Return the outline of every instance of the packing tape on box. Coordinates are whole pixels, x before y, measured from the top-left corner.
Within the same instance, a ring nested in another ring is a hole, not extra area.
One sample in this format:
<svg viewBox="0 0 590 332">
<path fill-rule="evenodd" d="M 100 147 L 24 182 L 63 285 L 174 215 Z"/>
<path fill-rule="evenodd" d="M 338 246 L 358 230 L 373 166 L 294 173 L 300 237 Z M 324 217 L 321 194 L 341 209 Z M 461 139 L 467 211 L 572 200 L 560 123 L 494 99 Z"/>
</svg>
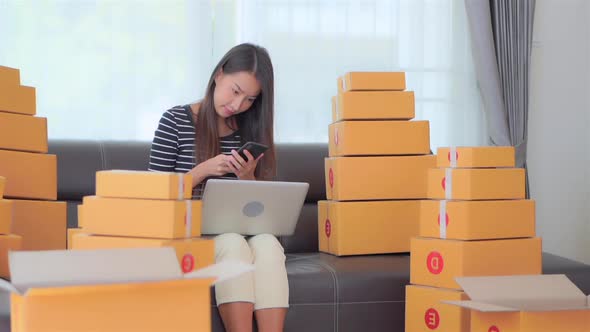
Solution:
<svg viewBox="0 0 590 332">
<path fill-rule="evenodd" d="M 192 235 L 192 201 L 190 200 L 186 200 L 186 212 L 185 216 L 186 232 L 185 237 L 189 239 Z"/>
<path fill-rule="evenodd" d="M 440 238 L 442 239 L 446 239 L 447 227 L 446 208 L 447 202 L 446 200 L 442 200 L 440 201 L 439 214 L 439 218 Z"/>
<path fill-rule="evenodd" d="M 184 198 L 184 174 L 182 173 L 178 173 L 178 198 L 176 199 L 181 200 Z"/>
<path fill-rule="evenodd" d="M 450 167 L 454 168 L 457 167 L 457 152 L 456 147 L 450 147 L 449 158 L 450 156 Z"/>
<path fill-rule="evenodd" d="M 342 91 L 346 91 L 346 76 L 342 76 L 341 81 L 341 83 Z"/>
<path fill-rule="evenodd" d="M 452 168 L 446 168 L 445 171 L 445 199 L 450 200 L 448 199 L 452 199 Z"/>
</svg>

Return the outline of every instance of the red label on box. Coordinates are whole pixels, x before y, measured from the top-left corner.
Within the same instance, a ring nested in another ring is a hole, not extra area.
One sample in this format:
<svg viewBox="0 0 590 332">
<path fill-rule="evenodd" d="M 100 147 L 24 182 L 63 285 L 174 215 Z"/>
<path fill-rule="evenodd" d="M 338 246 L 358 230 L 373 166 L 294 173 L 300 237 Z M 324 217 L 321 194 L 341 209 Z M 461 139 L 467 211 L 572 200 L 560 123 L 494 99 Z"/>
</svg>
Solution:
<svg viewBox="0 0 590 332">
<path fill-rule="evenodd" d="M 427 267 L 431 274 L 440 274 L 442 271 L 444 267 L 444 261 L 442 256 L 439 252 L 433 251 L 427 256 Z"/>
<path fill-rule="evenodd" d="M 445 215 L 445 222 L 448 227 L 449 221 L 449 217 L 447 212 Z M 440 213 L 438 216 L 438 220 L 437 222 L 440 227 Z"/>
<path fill-rule="evenodd" d="M 330 168 L 329 171 L 329 183 L 331 188 L 333 188 L 334 181 L 334 177 L 332 168 Z"/>
<path fill-rule="evenodd" d="M 442 182 L 441 180 L 441 184 L 442 188 L 446 190 L 446 177 L 443 177 Z"/>
<path fill-rule="evenodd" d="M 491 326 L 488 330 L 488 332 L 500 332 L 500 329 L 499 328 L 495 326 Z"/>
<path fill-rule="evenodd" d="M 440 321 L 440 317 L 438 311 L 433 308 L 428 308 L 430 309 L 426 310 L 425 315 L 424 317 L 426 326 L 430 329 L 433 330 L 438 328 Z"/>
<path fill-rule="evenodd" d="M 182 271 L 185 273 L 192 272 L 194 269 L 194 264 L 195 260 L 192 254 L 185 254 L 182 259 Z"/>
<path fill-rule="evenodd" d="M 330 237 L 331 233 L 331 224 L 329 219 L 326 219 L 325 224 L 325 233 L 328 238 Z"/>
<path fill-rule="evenodd" d="M 455 159 L 457 160 L 459 159 L 459 155 L 457 151 L 455 153 Z M 451 157 L 450 152 L 448 152 L 448 156 L 446 157 L 448 157 L 448 161 L 451 161 Z"/>
</svg>

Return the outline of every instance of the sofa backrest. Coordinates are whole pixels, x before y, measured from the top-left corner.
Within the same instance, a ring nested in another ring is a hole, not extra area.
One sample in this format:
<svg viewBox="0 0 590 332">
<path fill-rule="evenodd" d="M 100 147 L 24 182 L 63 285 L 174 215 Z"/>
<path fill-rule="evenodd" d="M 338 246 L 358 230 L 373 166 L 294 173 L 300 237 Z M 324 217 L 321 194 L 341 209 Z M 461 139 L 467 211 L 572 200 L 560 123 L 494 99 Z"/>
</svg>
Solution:
<svg viewBox="0 0 590 332">
<path fill-rule="evenodd" d="M 68 202 L 68 227 L 77 227 L 77 206 L 84 196 L 95 195 L 95 175 L 97 171 L 114 169 L 147 170 L 151 142 L 121 141 L 62 140 L 49 140 L 49 153 L 57 155 L 58 163 L 58 200 Z M 282 181 L 289 181 L 306 182 L 311 185 L 294 235 L 280 238 L 286 252 L 316 252 L 318 247 L 317 230 L 317 201 L 325 199 L 324 160 L 328 153 L 327 144 L 277 144 L 277 180 Z"/>
</svg>

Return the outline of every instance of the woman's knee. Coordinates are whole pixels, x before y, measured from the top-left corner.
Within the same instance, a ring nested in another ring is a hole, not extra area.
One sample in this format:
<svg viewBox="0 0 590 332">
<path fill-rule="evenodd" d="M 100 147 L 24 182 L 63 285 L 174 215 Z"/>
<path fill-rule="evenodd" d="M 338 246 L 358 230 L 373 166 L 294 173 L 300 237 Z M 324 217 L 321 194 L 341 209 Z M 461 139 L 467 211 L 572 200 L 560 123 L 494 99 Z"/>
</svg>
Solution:
<svg viewBox="0 0 590 332">
<path fill-rule="evenodd" d="M 268 234 L 260 234 L 255 236 L 248 240 L 248 243 L 250 247 L 255 260 L 258 261 L 264 260 L 275 261 L 279 261 L 284 262 L 285 260 L 284 250 L 282 246 L 276 237 L 272 235 Z"/>
<path fill-rule="evenodd" d="M 243 236 L 235 233 L 225 233 L 215 237 L 215 249 L 216 261 L 226 260 L 227 259 L 244 261 L 245 262 L 251 263 L 253 259 L 251 250 L 247 242 Z"/>
</svg>

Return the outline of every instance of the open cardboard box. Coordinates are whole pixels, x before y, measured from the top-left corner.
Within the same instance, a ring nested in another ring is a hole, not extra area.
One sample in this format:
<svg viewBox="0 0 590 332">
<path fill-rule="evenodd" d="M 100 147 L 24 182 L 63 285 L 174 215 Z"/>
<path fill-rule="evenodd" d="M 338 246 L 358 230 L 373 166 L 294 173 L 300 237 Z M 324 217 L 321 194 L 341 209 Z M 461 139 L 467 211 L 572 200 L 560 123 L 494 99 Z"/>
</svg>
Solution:
<svg viewBox="0 0 590 332">
<path fill-rule="evenodd" d="M 253 265 L 236 262 L 216 264 L 187 274 L 182 273 L 173 247 L 156 248 L 92 250 L 70 250 L 15 252 L 9 253 L 9 260 L 12 283 L 0 279 L 0 287 L 11 292 L 11 332 L 61 331 L 211 331 L 211 317 L 210 285 L 224 281 L 253 270 Z"/>
<path fill-rule="evenodd" d="M 467 277 L 455 278 L 471 301 L 442 301 L 446 303 L 471 309 L 471 331 L 502 332 L 575 332 L 590 331 L 590 298 L 579 289 L 564 275 L 525 275 L 521 276 Z"/>
</svg>

